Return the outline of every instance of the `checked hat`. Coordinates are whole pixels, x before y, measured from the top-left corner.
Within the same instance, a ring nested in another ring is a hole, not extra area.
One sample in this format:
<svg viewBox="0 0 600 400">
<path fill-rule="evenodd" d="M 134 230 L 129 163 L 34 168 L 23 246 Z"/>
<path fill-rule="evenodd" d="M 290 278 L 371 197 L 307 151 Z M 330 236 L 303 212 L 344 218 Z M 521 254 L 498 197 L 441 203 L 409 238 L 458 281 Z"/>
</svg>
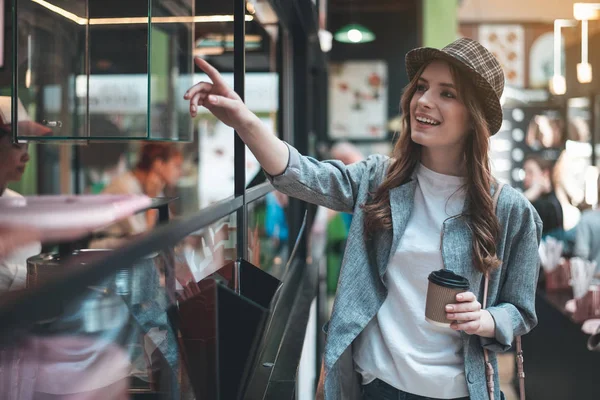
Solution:
<svg viewBox="0 0 600 400">
<path fill-rule="evenodd" d="M 504 73 L 499 63 L 492 53 L 478 42 L 467 38 L 461 38 L 440 49 L 425 47 L 414 49 L 407 53 L 405 60 L 408 76 L 411 81 L 422 66 L 435 59 L 441 59 L 451 63 L 466 73 L 473 81 L 478 92 L 477 96 L 484 104 L 484 112 L 491 135 L 498 132 L 502 124 L 502 109 L 500 100 L 504 87 Z"/>
</svg>

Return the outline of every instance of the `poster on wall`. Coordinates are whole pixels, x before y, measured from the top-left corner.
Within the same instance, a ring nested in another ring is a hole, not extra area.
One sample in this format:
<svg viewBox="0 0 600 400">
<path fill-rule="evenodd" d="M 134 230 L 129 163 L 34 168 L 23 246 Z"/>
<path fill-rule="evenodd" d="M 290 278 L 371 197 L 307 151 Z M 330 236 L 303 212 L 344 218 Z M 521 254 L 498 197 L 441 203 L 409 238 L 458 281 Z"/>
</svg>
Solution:
<svg viewBox="0 0 600 400">
<path fill-rule="evenodd" d="M 330 64 L 329 131 L 331 139 L 369 138 L 376 139 L 387 138 L 387 109 L 388 101 L 387 78 L 387 64 L 383 61 L 353 61 Z"/>
<path fill-rule="evenodd" d="M 520 25 L 509 25 L 483 24 L 479 26 L 478 36 L 480 43 L 493 53 L 500 63 L 505 73 L 506 85 L 522 88 L 525 84 L 525 60 L 524 37 L 524 28 Z"/>
</svg>

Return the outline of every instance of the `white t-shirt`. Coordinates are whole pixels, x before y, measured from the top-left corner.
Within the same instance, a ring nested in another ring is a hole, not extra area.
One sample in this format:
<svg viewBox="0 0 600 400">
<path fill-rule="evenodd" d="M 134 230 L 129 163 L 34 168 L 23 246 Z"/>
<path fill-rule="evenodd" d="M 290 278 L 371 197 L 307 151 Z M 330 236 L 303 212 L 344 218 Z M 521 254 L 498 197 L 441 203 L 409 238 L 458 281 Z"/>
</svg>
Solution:
<svg viewBox="0 0 600 400">
<path fill-rule="evenodd" d="M 22 289 L 26 288 L 27 268 L 27 259 L 40 253 L 41 249 L 41 244 L 37 242 L 19 248 L 14 251 L 3 259 L 0 259 L 0 294 L 7 291 Z M 23 197 L 19 194 L 9 189 L 6 189 L 0 197 Z"/>
<path fill-rule="evenodd" d="M 415 193 L 413 210 L 405 231 L 395 252 L 390 259 L 385 277 L 388 295 L 376 316 L 359 336 L 354 346 L 354 359 L 357 371 L 362 375 L 363 384 L 367 384 L 377 378 L 405 392 L 422 396 L 443 399 L 448 399 L 469 396 L 465 378 L 461 336 L 459 332 L 446 328 L 432 325 L 425 320 L 425 305 L 429 274 L 444 267 L 440 250 L 442 225 L 447 218 L 461 213 L 464 206 L 465 195 L 463 178 L 439 174 L 419 164 L 414 175 L 418 183 Z"/>
</svg>

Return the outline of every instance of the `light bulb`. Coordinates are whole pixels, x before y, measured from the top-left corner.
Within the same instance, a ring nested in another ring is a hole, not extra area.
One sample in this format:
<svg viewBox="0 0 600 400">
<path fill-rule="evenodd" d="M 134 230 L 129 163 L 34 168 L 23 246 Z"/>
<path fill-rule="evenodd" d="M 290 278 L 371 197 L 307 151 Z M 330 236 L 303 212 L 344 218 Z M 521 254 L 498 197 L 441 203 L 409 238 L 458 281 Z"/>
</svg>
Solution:
<svg viewBox="0 0 600 400">
<path fill-rule="evenodd" d="M 560 75 L 554 75 L 550 81 L 550 90 L 553 94 L 558 95 L 564 95 L 566 92 L 566 82 L 565 77 L 564 77 Z"/>
<path fill-rule="evenodd" d="M 347 34 L 349 40 L 354 43 L 360 43 L 363 37 L 362 31 L 361 33 L 358 29 L 350 29 Z"/>
<path fill-rule="evenodd" d="M 332 33 L 326 30 L 322 29 L 320 29 L 318 33 L 318 36 L 321 49 L 324 52 L 328 52 L 331 50 L 333 37 Z"/>
<path fill-rule="evenodd" d="M 600 12 L 600 4 L 580 3 L 575 3 L 573 6 L 573 14 L 575 19 L 580 20 L 593 20 L 599 18 Z"/>
<path fill-rule="evenodd" d="M 590 63 L 578 63 L 577 66 L 577 78 L 580 83 L 590 83 L 592 80 L 592 67 Z"/>
</svg>

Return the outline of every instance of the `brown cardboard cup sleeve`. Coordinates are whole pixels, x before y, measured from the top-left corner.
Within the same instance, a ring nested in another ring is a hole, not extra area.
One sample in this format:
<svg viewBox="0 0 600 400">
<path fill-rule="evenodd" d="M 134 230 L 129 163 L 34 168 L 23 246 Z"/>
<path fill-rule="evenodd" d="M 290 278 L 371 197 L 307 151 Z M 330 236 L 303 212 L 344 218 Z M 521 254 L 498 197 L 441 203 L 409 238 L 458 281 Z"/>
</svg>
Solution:
<svg viewBox="0 0 600 400">
<path fill-rule="evenodd" d="M 456 303 L 456 295 L 469 290 L 469 283 L 467 279 L 448 270 L 439 270 L 431 273 L 428 278 L 429 281 L 426 300 L 425 317 L 428 322 L 437 326 L 450 327 L 451 321 L 446 318 L 445 305 Z"/>
</svg>

